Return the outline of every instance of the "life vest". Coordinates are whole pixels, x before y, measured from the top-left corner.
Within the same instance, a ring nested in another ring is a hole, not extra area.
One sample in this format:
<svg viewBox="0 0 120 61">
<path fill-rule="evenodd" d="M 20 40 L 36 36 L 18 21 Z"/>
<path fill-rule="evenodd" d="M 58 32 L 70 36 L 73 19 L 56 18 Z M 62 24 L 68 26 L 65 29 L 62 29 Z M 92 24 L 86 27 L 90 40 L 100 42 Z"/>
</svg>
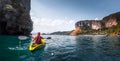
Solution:
<svg viewBox="0 0 120 61">
<path fill-rule="evenodd" d="M 38 36 L 36 36 L 35 43 L 40 44 L 41 42 L 42 37 Z"/>
</svg>

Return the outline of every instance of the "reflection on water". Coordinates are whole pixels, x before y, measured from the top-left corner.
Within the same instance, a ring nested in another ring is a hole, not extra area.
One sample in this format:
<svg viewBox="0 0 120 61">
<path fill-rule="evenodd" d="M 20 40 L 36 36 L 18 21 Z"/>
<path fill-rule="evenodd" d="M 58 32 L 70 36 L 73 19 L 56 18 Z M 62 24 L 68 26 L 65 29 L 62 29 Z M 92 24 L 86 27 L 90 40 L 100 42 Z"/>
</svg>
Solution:
<svg viewBox="0 0 120 61">
<path fill-rule="evenodd" d="M 0 49 L 1 47 L 0 54 L 0 61 L 18 61 L 120 61 L 120 37 L 111 37 L 99 35 L 94 35 L 75 36 L 68 36 L 48 35 L 44 35 L 45 38 L 50 37 L 52 38 L 50 39 L 46 39 L 46 47 L 40 50 L 33 53 L 32 53 L 28 50 L 29 44 L 31 40 L 30 38 L 29 38 L 25 40 L 20 40 L 19 41 L 18 36 L 0 36 L 0 40 L 1 44 Z M 9 59 L 6 59 L 7 58 Z"/>
</svg>

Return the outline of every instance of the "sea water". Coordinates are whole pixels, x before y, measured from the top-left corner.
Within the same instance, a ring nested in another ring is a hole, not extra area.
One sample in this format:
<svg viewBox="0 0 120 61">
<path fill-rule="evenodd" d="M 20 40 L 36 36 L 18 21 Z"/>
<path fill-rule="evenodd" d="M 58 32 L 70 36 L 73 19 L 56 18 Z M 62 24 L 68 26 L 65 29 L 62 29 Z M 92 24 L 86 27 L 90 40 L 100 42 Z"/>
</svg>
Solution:
<svg viewBox="0 0 120 61">
<path fill-rule="evenodd" d="M 120 61 L 120 38 L 119 36 L 109 37 L 111 36 L 95 35 L 85 35 L 75 36 L 59 35 L 42 35 L 46 40 L 46 44 L 45 48 L 39 50 L 34 52 L 31 52 L 28 50 L 31 39 L 32 38 L 27 37 L 27 38 L 23 36 L 22 37 L 18 36 L 6 36 L 1 35 L 0 38 L 0 61 Z M 51 39 L 47 39 L 47 37 L 51 37 Z"/>
</svg>

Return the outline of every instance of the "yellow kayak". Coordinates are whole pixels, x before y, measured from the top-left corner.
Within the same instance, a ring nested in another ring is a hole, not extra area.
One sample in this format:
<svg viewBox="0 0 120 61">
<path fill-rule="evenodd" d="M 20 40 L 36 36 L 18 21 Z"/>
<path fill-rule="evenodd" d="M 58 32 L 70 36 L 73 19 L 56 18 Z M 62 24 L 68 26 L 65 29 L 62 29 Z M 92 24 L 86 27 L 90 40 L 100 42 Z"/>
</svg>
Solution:
<svg viewBox="0 0 120 61">
<path fill-rule="evenodd" d="M 31 43 L 29 47 L 29 50 L 32 52 L 36 50 L 40 49 L 44 47 L 46 42 L 45 39 L 41 39 L 42 44 L 41 42 L 41 44 Z"/>
</svg>

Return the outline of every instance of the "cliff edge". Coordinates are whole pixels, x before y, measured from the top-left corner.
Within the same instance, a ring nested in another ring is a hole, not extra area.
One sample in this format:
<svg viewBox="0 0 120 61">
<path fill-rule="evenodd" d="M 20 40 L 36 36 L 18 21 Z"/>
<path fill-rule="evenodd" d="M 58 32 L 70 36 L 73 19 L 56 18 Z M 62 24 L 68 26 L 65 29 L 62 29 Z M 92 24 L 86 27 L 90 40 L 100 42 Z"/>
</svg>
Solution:
<svg viewBox="0 0 120 61">
<path fill-rule="evenodd" d="M 30 8 L 31 10 L 30 6 L 31 0 L 0 0 L 0 34 L 3 35 L 1 34 L 14 35 L 29 35 L 33 28 L 33 23 L 30 16 Z"/>
</svg>

